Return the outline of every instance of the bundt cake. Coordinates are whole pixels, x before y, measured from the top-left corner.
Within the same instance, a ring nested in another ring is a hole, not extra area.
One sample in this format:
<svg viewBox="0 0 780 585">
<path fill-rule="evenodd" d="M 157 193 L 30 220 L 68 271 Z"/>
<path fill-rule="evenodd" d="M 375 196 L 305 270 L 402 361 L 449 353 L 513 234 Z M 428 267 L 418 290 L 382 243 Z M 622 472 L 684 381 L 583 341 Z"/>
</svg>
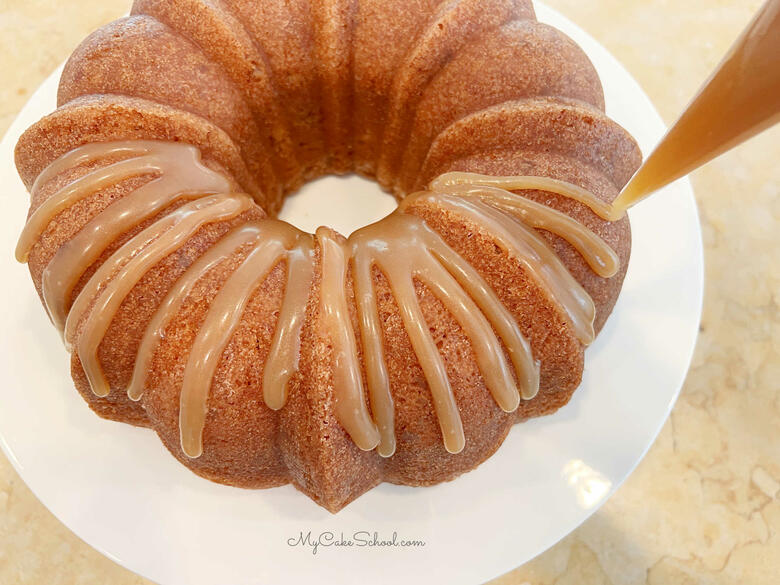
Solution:
<svg viewBox="0 0 780 585">
<path fill-rule="evenodd" d="M 136 0 L 131 15 L 95 31 L 71 56 L 61 77 L 57 110 L 27 130 L 16 147 L 16 165 L 31 194 L 30 215 L 16 250 L 72 356 L 72 378 L 89 406 L 102 417 L 154 429 L 175 458 L 204 478 L 236 486 L 262 488 L 290 483 L 332 512 L 383 481 L 420 487 L 451 479 L 477 466 L 497 449 L 515 422 L 553 412 L 566 403 L 581 380 L 584 349 L 602 327 L 620 291 L 630 252 L 630 224 L 609 205 L 639 165 L 640 150 L 626 131 L 606 117 L 599 78 L 585 54 L 562 33 L 536 21 L 529 0 Z M 344 238 L 325 226 L 310 235 L 274 218 L 285 196 L 316 176 L 349 171 L 374 179 L 400 201 L 395 213 Z"/>
</svg>

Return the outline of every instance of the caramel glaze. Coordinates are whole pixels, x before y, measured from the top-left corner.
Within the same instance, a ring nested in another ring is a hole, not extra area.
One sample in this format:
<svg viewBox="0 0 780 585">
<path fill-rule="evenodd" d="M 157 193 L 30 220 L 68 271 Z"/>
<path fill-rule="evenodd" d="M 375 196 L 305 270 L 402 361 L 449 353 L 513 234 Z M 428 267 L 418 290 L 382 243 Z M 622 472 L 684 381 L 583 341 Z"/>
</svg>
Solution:
<svg viewBox="0 0 780 585">
<path fill-rule="evenodd" d="M 226 178 L 201 164 L 199 150 L 192 146 L 172 143 L 139 141 L 125 143 L 89 144 L 73 150 L 56 160 L 40 174 L 33 188 L 33 192 L 52 177 L 73 166 L 112 155 L 127 154 L 134 156 L 91 172 L 52 195 L 30 216 L 18 243 L 16 254 L 17 260 L 26 261 L 33 246 L 45 228 L 62 210 L 110 185 L 131 177 L 152 173 L 159 175 L 134 192 L 133 196 L 125 198 L 111 205 L 81 229 L 77 235 L 59 249 L 44 271 L 42 282 L 43 297 L 50 316 L 57 329 L 63 329 L 72 291 L 81 276 L 117 236 L 146 219 L 154 216 L 178 199 L 194 199 L 206 194 L 228 192 L 231 186 Z"/>
<path fill-rule="evenodd" d="M 372 271 L 378 268 L 387 279 L 411 343 L 429 385 L 445 448 L 453 454 L 463 450 L 465 438 L 458 408 L 443 361 L 422 314 L 415 290 L 415 281 L 427 287 L 451 313 L 469 339 L 483 380 L 499 408 L 512 413 L 521 401 L 533 398 L 539 389 L 539 365 L 513 317 L 479 273 L 418 216 L 405 212 L 413 202 L 443 207 L 493 235 L 496 244 L 521 263 L 585 345 L 593 340 L 594 303 L 536 230 L 546 230 L 568 240 L 599 276 L 610 277 L 618 271 L 617 255 L 603 240 L 571 217 L 527 199 L 514 191 L 545 190 L 581 201 L 603 218 L 614 219 L 615 212 L 592 194 L 572 184 L 543 177 L 492 177 L 461 172 L 441 175 L 424 191 L 408 195 L 391 215 L 354 233 L 347 239 L 323 226 L 313 236 L 275 219 L 256 220 L 232 229 L 190 266 L 168 292 L 145 329 L 127 391 L 130 398 L 138 401 L 144 392 L 147 372 L 166 327 L 201 277 L 236 252 L 249 246 L 245 259 L 223 284 L 209 307 L 187 358 L 181 390 L 179 414 L 182 451 L 191 458 L 200 456 L 209 393 L 218 363 L 253 295 L 275 267 L 284 262 L 287 281 L 262 383 L 264 402 L 274 411 L 285 407 L 288 381 L 298 368 L 300 338 L 314 278 L 317 247 L 321 258 L 320 309 L 330 341 L 336 417 L 358 447 L 388 457 L 395 452 L 394 409 Z M 54 323 L 61 329 L 67 347 L 77 352 L 94 394 L 105 397 L 110 388 L 100 366 L 97 350 L 123 300 L 149 269 L 179 248 L 205 224 L 233 219 L 256 205 L 247 195 L 230 193 L 228 179 L 203 165 L 196 147 L 175 143 L 137 141 L 88 144 L 63 155 L 39 175 L 33 192 L 71 166 L 111 157 L 127 157 L 95 170 L 61 188 L 32 213 L 17 245 L 17 259 L 25 261 L 39 237 L 59 212 L 106 187 L 134 176 L 153 175 L 151 180 L 101 212 L 56 253 L 44 272 L 44 300 Z M 100 266 L 69 307 L 71 293 L 79 278 L 114 239 L 180 200 L 188 202 L 164 215 L 125 243 Z M 359 329 L 353 329 L 346 290 L 352 275 Z"/>
</svg>

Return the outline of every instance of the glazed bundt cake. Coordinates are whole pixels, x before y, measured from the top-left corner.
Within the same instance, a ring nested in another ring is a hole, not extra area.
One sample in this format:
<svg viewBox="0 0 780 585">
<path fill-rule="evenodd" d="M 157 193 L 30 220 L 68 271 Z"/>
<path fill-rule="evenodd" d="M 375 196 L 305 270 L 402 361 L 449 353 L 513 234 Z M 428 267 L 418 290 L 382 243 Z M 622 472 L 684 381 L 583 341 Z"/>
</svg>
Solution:
<svg viewBox="0 0 780 585">
<path fill-rule="evenodd" d="M 16 147 L 17 167 L 32 196 L 30 214 L 17 249 L 54 324 L 72 353 L 72 378 L 90 407 L 102 417 L 153 428 L 176 459 L 204 478 L 240 487 L 261 488 L 290 483 L 333 512 L 382 481 L 419 486 L 449 480 L 481 463 L 497 449 L 515 422 L 553 412 L 566 403 L 581 380 L 584 349 L 602 327 L 620 291 L 630 252 L 630 224 L 609 207 L 642 158 L 633 138 L 605 116 L 601 84 L 587 56 L 562 33 L 536 21 L 528 0 L 136 0 L 131 15 L 94 32 L 72 55 L 61 78 L 57 110 L 27 130 Z M 399 197 L 395 213 L 344 238 L 325 226 L 310 235 L 274 218 L 286 194 L 317 176 L 357 171 Z"/>
</svg>

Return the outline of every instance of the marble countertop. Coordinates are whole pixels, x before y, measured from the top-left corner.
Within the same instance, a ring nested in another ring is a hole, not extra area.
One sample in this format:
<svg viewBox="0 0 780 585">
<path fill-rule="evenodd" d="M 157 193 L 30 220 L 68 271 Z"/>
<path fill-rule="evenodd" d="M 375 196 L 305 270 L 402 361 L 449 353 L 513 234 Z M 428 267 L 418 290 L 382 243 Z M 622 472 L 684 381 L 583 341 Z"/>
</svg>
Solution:
<svg viewBox="0 0 780 585">
<path fill-rule="evenodd" d="M 676 407 L 650 452 L 617 494 L 582 526 L 538 558 L 492 582 L 496 585 L 602 585 L 777 584 L 780 576 L 780 246 L 780 127 L 776 127 L 692 174 L 704 233 L 706 284 L 703 320 L 693 363 Z M 667 122 L 671 122 L 760 5 L 761 0 L 546 0 L 593 35 L 624 63 L 645 89 Z M 0 453 L 0 584 L 150 585 L 81 542 L 38 502 Z M 128 11 L 129 0 L 0 0 L 0 131 L 2 135 L 35 88 L 90 31 Z"/>
</svg>

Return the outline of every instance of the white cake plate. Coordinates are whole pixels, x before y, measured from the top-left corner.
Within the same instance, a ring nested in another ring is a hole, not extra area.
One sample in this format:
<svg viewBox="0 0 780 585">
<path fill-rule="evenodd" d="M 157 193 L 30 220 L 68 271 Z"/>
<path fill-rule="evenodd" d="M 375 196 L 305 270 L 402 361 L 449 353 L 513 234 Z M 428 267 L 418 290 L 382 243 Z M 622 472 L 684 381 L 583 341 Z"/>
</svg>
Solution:
<svg viewBox="0 0 780 585">
<path fill-rule="evenodd" d="M 289 486 L 262 491 L 248 491 L 217 485 L 196 477 L 169 455 L 152 432 L 102 420 L 91 412 L 71 385 L 68 357 L 39 303 L 25 267 L 14 262 L 13 249 L 27 212 L 28 197 L 13 167 L 13 147 L 22 131 L 54 107 L 59 72 L 55 72 L 30 99 L 0 145 L 0 201 L 0 267 L 5 283 L 0 294 L 1 368 L 4 380 L 0 388 L 0 444 L 22 478 L 46 506 L 80 538 L 123 566 L 163 585 L 256 585 L 268 583 L 408 584 L 438 582 L 454 585 L 484 582 L 536 556 L 573 530 L 610 497 L 643 457 L 665 421 L 682 385 L 693 351 L 701 313 L 703 274 L 701 232 L 690 182 L 680 180 L 632 210 L 633 252 L 623 292 L 605 329 L 587 353 L 584 381 L 570 403 L 555 415 L 516 426 L 498 453 L 477 469 L 452 482 L 424 489 L 381 485 L 334 516 Z M 666 128 L 643 90 L 617 60 L 587 34 L 559 14 L 537 2 L 538 18 L 563 30 L 582 46 L 597 67 L 605 88 L 608 114 L 629 130 L 647 155 Z M 366 182 L 353 178 L 322 180 L 290 200 L 284 214 L 305 229 L 328 223 L 347 233 L 365 220 L 366 210 L 355 208 L 354 217 L 344 217 L 343 207 L 318 193 L 339 191 L 347 202 L 359 202 Z M 301 533 L 322 545 L 297 544 Z M 396 544 L 371 545 L 375 532 L 380 540 Z M 424 545 L 401 546 L 402 541 L 421 541 Z"/>
</svg>

